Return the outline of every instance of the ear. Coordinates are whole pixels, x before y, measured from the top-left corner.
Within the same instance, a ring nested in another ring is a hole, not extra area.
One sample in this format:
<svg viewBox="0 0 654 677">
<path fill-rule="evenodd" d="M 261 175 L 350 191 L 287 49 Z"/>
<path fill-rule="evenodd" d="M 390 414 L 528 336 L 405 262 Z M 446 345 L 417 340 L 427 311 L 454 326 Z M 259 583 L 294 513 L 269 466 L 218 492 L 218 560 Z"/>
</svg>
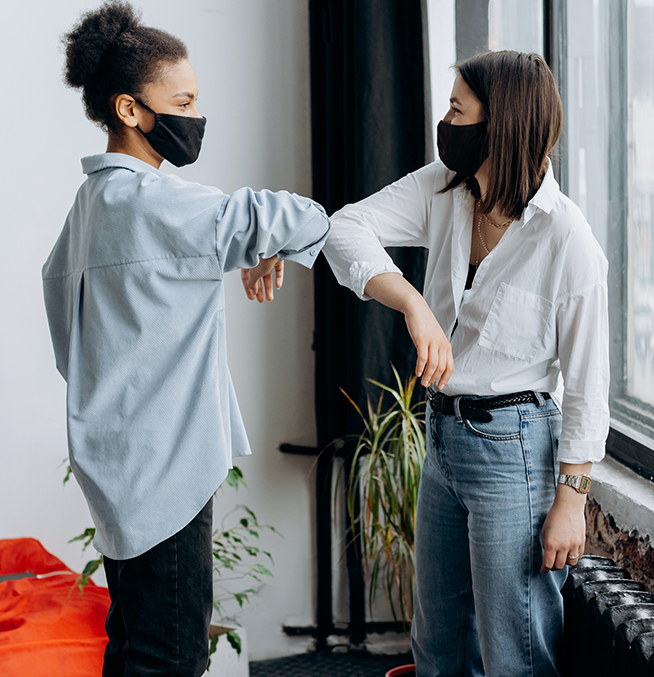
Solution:
<svg viewBox="0 0 654 677">
<path fill-rule="evenodd" d="M 125 94 L 118 94 L 114 101 L 114 108 L 117 118 L 127 127 L 135 128 L 140 125 L 143 129 L 143 123 L 146 122 L 144 113 L 138 105 L 132 96 Z"/>
</svg>

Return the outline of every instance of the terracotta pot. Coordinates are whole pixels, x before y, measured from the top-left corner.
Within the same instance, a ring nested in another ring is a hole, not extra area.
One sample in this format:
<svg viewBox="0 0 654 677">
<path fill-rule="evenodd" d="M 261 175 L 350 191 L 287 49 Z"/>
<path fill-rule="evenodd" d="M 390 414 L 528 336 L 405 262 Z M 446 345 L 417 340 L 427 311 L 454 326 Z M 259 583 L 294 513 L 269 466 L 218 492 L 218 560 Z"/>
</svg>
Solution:
<svg viewBox="0 0 654 677">
<path fill-rule="evenodd" d="M 409 677 L 415 677 L 415 666 L 416 665 L 412 664 L 398 667 L 392 669 L 386 673 L 385 677 L 398 677 L 402 676 Z"/>
</svg>

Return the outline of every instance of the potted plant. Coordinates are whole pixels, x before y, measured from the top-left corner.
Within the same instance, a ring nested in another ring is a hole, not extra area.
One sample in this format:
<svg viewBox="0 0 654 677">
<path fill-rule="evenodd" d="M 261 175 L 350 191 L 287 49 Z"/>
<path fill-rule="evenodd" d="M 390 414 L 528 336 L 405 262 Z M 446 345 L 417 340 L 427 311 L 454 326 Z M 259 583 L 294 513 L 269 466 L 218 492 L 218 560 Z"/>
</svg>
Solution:
<svg viewBox="0 0 654 677">
<path fill-rule="evenodd" d="M 272 526 L 260 524 L 254 512 L 246 506 L 239 504 L 223 517 L 220 527 L 213 532 L 214 584 L 214 606 L 219 618 L 218 622 L 210 626 L 210 657 L 216 651 L 219 640 L 223 635 L 239 657 L 242 653 L 244 636 L 237 620 L 238 616 L 251 599 L 258 594 L 264 584 L 264 579 L 273 576 L 267 565 L 274 564 L 272 555 L 255 544 L 265 530 L 280 534 Z M 234 467 L 229 472 L 225 483 L 237 490 L 242 485 L 247 487 L 241 469 Z"/>
<path fill-rule="evenodd" d="M 392 669 L 386 673 L 385 677 L 415 677 L 415 665 L 407 665 Z"/>
<path fill-rule="evenodd" d="M 408 627 L 413 615 L 413 588 L 415 573 L 414 544 L 416 510 L 419 484 L 426 447 L 424 426 L 425 402 L 413 403 L 417 380 L 415 376 L 403 383 L 394 367 L 395 387 L 368 380 L 382 391 L 375 408 L 369 401 L 366 413 L 345 393 L 362 418 L 364 428 L 360 435 L 339 440 L 339 446 L 352 445 L 351 473 L 345 480 L 347 513 L 353 533 L 360 532 L 364 565 L 369 581 L 369 601 L 371 608 L 380 587 L 388 600 L 394 620 L 401 620 Z M 389 675 L 410 674 L 410 667 L 403 672 L 390 671 Z"/>
<path fill-rule="evenodd" d="M 238 624 L 237 617 L 253 596 L 257 595 L 264 583 L 264 579 L 273 575 L 267 566 L 273 563 L 272 555 L 256 544 L 264 530 L 279 533 L 272 526 L 260 524 L 254 512 L 246 506 L 239 504 L 224 516 L 219 528 L 213 531 L 214 587 L 214 607 L 218 616 L 217 622 L 211 624 L 209 637 L 210 657 L 217 651 L 220 638 L 224 637 L 239 659 L 244 648 L 244 633 Z M 103 565 L 103 555 L 88 561 L 76 582 L 81 594 L 90 577 Z M 237 490 L 241 485 L 247 487 L 241 470 L 237 467 L 232 467 L 224 483 Z M 95 528 L 89 528 L 69 542 L 82 541 L 84 550 L 91 544 L 95 534 Z M 69 480 L 72 472 L 68 464 L 64 485 Z"/>
</svg>

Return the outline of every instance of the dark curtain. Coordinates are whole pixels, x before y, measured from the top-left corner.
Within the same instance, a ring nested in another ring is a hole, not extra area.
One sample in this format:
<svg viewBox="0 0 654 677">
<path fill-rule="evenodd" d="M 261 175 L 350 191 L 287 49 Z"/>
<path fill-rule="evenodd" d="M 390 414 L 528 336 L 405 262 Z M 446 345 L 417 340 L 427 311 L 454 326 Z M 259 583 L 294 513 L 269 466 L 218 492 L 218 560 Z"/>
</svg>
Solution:
<svg viewBox="0 0 654 677">
<path fill-rule="evenodd" d="M 331 214 L 346 204 L 362 199 L 432 160 L 433 149 L 430 105 L 426 0 L 310 0 L 310 25 L 313 197 Z M 319 451 L 337 438 L 361 431 L 361 421 L 339 389 L 343 389 L 363 407 L 368 393 L 376 400 L 380 392 L 364 379 L 371 378 L 386 384 L 392 384 L 391 361 L 404 379 L 412 373 L 416 356 L 402 315 L 373 302 L 362 302 L 350 291 L 337 284 L 323 256 L 317 261 L 314 274 L 316 386 L 316 414 Z M 331 559 L 331 469 L 329 453 L 318 456 L 317 483 L 317 627 L 318 647 L 326 646 L 325 639 L 332 632 Z M 364 589 L 358 535 L 347 533 L 347 562 L 350 584 L 350 636 L 355 644 L 365 637 Z M 420 248 L 400 248 L 388 251 L 409 281 L 420 290 L 423 286 L 426 252 Z M 346 459 L 345 474 L 351 470 Z"/>
<path fill-rule="evenodd" d="M 310 0 L 313 198 L 322 204 L 330 215 L 347 203 L 360 200 L 433 160 L 430 101 L 426 9 L 426 0 Z M 391 361 L 404 377 L 412 372 L 415 362 L 415 350 L 407 332 L 403 316 L 374 302 L 362 302 L 350 291 L 337 284 L 323 256 L 315 268 L 316 414 L 320 449 L 336 438 L 360 430 L 358 417 L 338 388 L 342 388 L 361 405 L 367 392 L 375 392 L 364 380 L 370 378 L 391 384 Z M 388 251 L 411 283 L 422 291 L 426 254 L 422 248 L 395 248 Z"/>
</svg>

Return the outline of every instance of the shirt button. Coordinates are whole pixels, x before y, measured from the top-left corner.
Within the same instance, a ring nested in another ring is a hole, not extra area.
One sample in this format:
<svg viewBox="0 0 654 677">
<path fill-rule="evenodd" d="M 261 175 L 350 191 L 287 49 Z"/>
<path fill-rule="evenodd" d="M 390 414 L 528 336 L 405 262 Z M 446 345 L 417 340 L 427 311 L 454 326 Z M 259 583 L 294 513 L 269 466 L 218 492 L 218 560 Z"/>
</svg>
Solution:
<svg viewBox="0 0 654 677">
<path fill-rule="evenodd" d="M 317 250 L 316 249 L 312 249 L 310 252 L 310 253 L 311 256 L 315 256 L 317 254 Z"/>
</svg>

